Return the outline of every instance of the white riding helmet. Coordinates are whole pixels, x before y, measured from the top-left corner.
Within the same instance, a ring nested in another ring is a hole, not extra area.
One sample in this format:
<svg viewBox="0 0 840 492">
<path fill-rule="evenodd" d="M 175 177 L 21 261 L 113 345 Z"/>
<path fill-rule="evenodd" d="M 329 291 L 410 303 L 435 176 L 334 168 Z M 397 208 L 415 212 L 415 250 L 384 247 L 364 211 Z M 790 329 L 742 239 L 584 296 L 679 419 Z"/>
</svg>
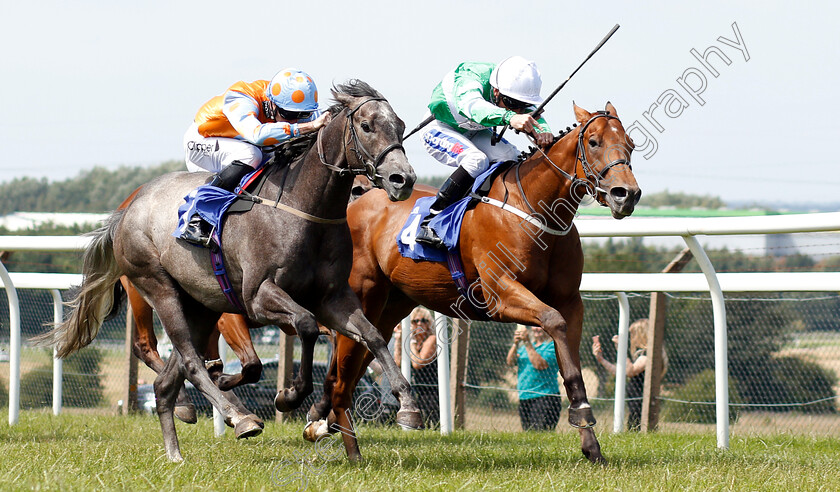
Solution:
<svg viewBox="0 0 840 492">
<path fill-rule="evenodd" d="M 544 99 L 540 96 L 541 84 L 542 86 L 541 75 L 535 63 L 520 56 L 512 56 L 502 61 L 495 67 L 490 76 L 490 84 L 504 95 L 511 98 L 534 105 L 539 105 Z"/>
</svg>

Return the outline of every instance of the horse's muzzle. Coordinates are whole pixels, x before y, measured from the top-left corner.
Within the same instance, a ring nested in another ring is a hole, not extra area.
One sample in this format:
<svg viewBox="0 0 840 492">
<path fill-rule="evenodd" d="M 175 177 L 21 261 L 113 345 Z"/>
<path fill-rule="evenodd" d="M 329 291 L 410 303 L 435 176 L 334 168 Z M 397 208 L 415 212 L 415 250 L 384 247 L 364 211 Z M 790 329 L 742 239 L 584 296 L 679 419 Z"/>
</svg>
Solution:
<svg viewBox="0 0 840 492">
<path fill-rule="evenodd" d="M 613 217 L 617 219 L 621 219 L 632 214 L 641 197 L 642 191 L 637 187 L 614 186 L 610 188 L 607 194 L 606 199 Z"/>
<path fill-rule="evenodd" d="M 381 185 L 388 194 L 390 200 L 395 201 L 399 201 L 406 200 L 412 193 L 414 184 L 416 181 L 416 174 L 412 171 L 407 172 L 396 172 L 388 174 L 387 177 L 383 177 Z"/>
</svg>

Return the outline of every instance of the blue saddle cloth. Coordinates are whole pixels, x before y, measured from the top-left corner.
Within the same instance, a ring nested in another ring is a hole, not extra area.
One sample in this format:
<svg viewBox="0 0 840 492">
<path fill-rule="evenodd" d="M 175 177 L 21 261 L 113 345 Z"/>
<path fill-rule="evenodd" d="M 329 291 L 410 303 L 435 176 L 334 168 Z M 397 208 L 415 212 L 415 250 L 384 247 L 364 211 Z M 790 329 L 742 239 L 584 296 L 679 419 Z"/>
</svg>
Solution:
<svg viewBox="0 0 840 492">
<path fill-rule="evenodd" d="M 209 223 L 214 230 L 212 240 L 217 243 L 216 247 L 221 247 L 220 241 L 223 221 L 226 212 L 237 198 L 239 194 L 205 184 L 198 187 L 184 197 L 185 202 L 178 209 L 178 224 L 172 236 L 178 238 L 182 237 L 188 223 L 193 216 L 197 214 L 204 220 Z M 259 169 L 243 177 L 239 186 L 244 186 Z M 241 188 L 237 187 L 236 192 Z M 200 248 L 201 246 L 192 244 Z"/>
<path fill-rule="evenodd" d="M 404 225 L 397 235 L 396 240 L 400 254 L 404 257 L 419 260 L 442 262 L 447 260 L 447 251 L 414 242 L 422 221 L 429 213 L 429 209 L 434 202 L 435 196 L 418 198 Z M 465 197 L 449 206 L 430 221 L 430 226 L 442 240 L 448 251 L 458 247 L 463 218 L 473 198 Z M 492 175 L 503 162 L 492 163 L 488 169 L 477 177 L 471 191 L 475 193 L 488 177 Z"/>
</svg>

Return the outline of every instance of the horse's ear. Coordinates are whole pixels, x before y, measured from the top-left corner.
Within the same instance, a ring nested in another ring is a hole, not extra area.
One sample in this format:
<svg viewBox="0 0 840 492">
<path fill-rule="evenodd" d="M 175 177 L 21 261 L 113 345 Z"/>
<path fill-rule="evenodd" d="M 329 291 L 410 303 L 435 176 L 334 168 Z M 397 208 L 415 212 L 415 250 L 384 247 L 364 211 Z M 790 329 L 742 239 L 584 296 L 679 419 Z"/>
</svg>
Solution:
<svg viewBox="0 0 840 492">
<path fill-rule="evenodd" d="M 335 90 L 331 90 L 334 99 L 339 103 L 346 107 L 350 107 L 352 104 L 355 98 L 352 96 Z"/>
<path fill-rule="evenodd" d="M 591 117 L 591 113 L 582 108 L 578 106 L 573 102 L 575 116 L 579 124 L 585 124 Z"/>
<path fill-rule="evenodd" d="M 609 100 L 606 104 L 605 110 L 611 115 L 617 117 L 618 117 L 617 111 L 610 101 L 609 103 Z"/>
</svg>

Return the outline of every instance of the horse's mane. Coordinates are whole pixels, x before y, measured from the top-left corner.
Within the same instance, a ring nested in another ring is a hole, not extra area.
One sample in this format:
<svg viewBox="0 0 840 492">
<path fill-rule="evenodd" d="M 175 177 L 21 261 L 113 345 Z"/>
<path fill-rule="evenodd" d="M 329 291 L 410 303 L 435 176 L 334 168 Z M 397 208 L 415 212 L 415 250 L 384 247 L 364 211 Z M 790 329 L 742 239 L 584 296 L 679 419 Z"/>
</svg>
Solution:
<svg viewBox="0 0 840 492">
<path fill-rule="evenodd" d="M 573 129 L 577 127 L 577 123 L 573 123 L 572 126 L 567 126 L 565 130 L 561 129 L 558 134 L 554 138 L 553 143 L 543 150 L 547 153 L 552 146 L 561 140 L 566 136 L 573 132 Z M 519 163 L 523 162 L 537 153 L 537 147 L 533 146 L 529 146 L 528 150 L 522 151 L 518 157 L 517 162 Z"/>
<path fill-rule="evenodd" d="M 353 97 L 364 97 L 383 98 L 382 94 L 363 81 L 358 79 L 349 79 L 346 83 L 333 85 L 332 90 L 333 96 L 346 95 Z M 341 101 L 338 101 L 326 110 L 335 115 L 345 107 Z"/>
</svg>

